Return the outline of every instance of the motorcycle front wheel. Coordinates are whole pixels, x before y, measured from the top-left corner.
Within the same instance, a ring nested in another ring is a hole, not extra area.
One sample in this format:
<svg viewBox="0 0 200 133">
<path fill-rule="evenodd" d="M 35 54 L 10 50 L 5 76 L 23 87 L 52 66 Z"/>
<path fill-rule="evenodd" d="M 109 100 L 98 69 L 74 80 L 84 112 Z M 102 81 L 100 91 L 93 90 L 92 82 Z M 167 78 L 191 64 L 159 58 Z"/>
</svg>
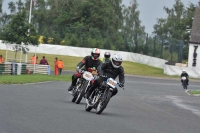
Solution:
<svg viewBox="0 0 200 133">
<path fill-rule="evenodd" d="M 83 82 L 83 83 L 79 89 L 81 90 L 78 92 L 78 95 L 75 102 L 77 104 L 79 104 L 82 99 L 83 95 L 84 96 L 86 88 L 88 84 L 88 81 L 87 81 Z"/>
<path fill-rule="evenodd" d="M 98 104 L 96 110 L 96 114 L 101 114 L 106 107 L 108 103 L 109 102 L 112 95 L 112 92 L 110 91 L 109 90 L 106 96 L 107 97 L 103 97 L 105 98 L 101 100 Z"/>
</svg>

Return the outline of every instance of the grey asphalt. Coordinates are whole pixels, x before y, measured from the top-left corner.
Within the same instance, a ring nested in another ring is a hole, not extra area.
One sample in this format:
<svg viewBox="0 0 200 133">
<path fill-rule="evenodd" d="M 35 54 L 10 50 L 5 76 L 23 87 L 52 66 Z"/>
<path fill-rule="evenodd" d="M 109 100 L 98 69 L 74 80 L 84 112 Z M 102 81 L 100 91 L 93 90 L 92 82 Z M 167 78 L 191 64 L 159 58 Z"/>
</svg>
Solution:
<svg viewBox="0 0 200 133">
<path fill-rule="evenodd" d="M 68 82 L 52 82 L 21 85 L 0 85 L 0 133 L 200 133 L 200 97 L 189 96 L 182 88 L 179 80 L 161 79 L 157 79 L 151 78 L 126 76 L 125 90 L 120 89 L 117 95 L 113 97 L 107 107 L 101 115 L 95 114 L 95 110 L 88 112 L 84 111 L 85 105 L 84 98 L 79 106 L 71 102 L 71 97 L 67 91 L 67 87 L 71 84 Z M 189 89 L 200 89 L 200 83 L 196 82 L 190 81 Z"/>
</svg>

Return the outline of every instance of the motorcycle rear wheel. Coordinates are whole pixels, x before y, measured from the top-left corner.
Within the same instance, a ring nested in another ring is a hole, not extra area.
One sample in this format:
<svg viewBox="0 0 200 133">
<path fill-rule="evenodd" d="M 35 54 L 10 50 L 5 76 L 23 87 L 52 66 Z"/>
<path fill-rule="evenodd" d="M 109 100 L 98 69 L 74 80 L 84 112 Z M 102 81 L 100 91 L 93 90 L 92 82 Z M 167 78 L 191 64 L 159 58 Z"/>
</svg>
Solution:
<svg viewBox="0 0 200 133">
<path fill-rule="evenodd" d="M 183 89 L 187 89 L 187 84 L 185 79 L 183 82 Z"/>
</svg>

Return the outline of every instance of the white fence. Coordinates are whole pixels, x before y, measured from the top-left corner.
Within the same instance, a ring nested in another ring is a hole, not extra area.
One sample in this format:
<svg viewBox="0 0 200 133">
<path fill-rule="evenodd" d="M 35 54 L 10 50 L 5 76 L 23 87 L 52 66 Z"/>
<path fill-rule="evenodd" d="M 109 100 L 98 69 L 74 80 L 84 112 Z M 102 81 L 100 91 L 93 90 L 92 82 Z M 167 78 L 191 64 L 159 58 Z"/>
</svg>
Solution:
<svg viewBox="0 0 200 133">
<path fill-rule="evenodd" d="M 37 53 L 52 54 L 61 55 L 74 56 L 79 57 L 83 57 L 89 55 L 91 52 L 91 48 L 84 48 L 76 47 L 66 46 L 56 45 L 42 44 L 37 47 Z M 111 55 L 118 53 L 121 55 L 124 61 L 138 62 L 139 63 L 144 64 L 155 67 L 164 69 L 164 65 L 166 61 L 167 63 L 167 60 L 165 60 L 153 57 L 148 56 L 135 53 L 119 51 L 109 50 L 101 49 L 101 57 L 103 57 L 103 56 L 106 51 L 108 51 L 112 54 Z M 28 47 L 30 51 L 28 52 L 33 52 L 33 54 L 36 50 L 35 46 L 28 46 Z M 2 43 L 0 43 L 0 49 L 6 50 L 6 45 Z"/>
<path fill-rule="evenodd" d="M 50 66 L 49 65 L 45 65 L 35 64 L 36 65 L 32 64 L 27 64 L 26 67 L 29 71 L 33 71 L 34 74 L 46 74 L 50 75 Z"/>
<path fill-rule="evenodd" d="M 51 69 L 50 71 L 50 66 L 48 65 L 30 64 L 25 64 L 12 62 L 12 63 L 10 62 L 6 62 L 8 63 L 0 64 L 0 75 L 14 75 L 29 74 L 45 74 L 50 75 Z M 29 73 L 27 72 L 28 70 L 29 72 Z"/>
<path fill-rule="evenodd" d="M 186 67 L 175 66 L 169 65 L 164 65 L 164 74 L 165 74 L 173 76 L 180 76 L 182 72 L 182 70 L 186 70 L 189 75 L 189 77 L 194 78 L 200 78 L 200 68 L 196 68 Z"/>
</svg>

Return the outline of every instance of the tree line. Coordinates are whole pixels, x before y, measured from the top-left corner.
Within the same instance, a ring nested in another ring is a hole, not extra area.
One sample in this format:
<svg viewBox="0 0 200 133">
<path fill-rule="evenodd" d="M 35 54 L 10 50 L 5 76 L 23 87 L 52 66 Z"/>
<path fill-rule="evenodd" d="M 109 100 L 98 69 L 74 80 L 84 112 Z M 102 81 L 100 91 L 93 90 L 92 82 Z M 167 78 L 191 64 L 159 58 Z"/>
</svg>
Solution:
<svg viewBox="0 0 200 133">
<path fill-rule="evenodd" d="M 41 42 L 45 44 L 55 44 L 72 46 L 83 47 L 96 47 L 115 50 L 137 52 L 143 51 L 145 54 L 150 55 L 153 51 L 160 53 L 154 56 L 161 57 L 160 55 L 162 44 L 157 42 L 157 46 L 152 46 L 155 37 L 149 36 L 145 32 L 145 26 L 141 25 L 141 20 L 139 19 L 140 13 L 137 0 L 130 0 L 129 6 L 122 5 L 122 0 L 37 0 L 37 4 L 33 6 L 31 20 L 31 24 L 28 24 L 28 20 L 30 8 L 30 0 L 19 0 L 16 2 L 9 2 L 8 5 L 10 13 L 3 12 L 0 8 L 0 33 L 1 31 L 0 39 L 19 43 L 21 42 L 37 44 Z M 163 8 L 167 14 L 167 18 L 158 18 L 154 28 L 153 34 L 160 38 L 163 38 L 163 43 L 170 46 L 170 39 L 184 40 L 184 57 L 187 58 L 188 45 L 190 33 L 186 32 L 186 27 L 191 28 L 196 4 L 190 3 L 187 7 L 179 0 L 175 0 L 172 8 L 164 7 Z M 38 42 L 38 37 L 42 37 L 42 41 Z M 1 7 L 3 0 L 0 0 L 0 7 Z"/>
</svg>

